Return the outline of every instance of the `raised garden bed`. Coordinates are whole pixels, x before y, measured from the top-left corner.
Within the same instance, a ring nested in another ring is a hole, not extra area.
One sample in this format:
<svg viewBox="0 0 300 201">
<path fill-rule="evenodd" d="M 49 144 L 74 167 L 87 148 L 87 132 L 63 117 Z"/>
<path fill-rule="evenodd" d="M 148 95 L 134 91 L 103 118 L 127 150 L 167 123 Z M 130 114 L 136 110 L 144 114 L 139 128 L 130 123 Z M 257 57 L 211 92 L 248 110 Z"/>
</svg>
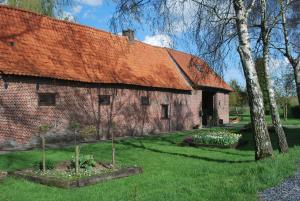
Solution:
<svg viewBox="0 0 300 201">
<path fill-rule="evenodd" d="M 179 144 L 182 146 L 204 147 L 228 148 L 236 148 L 243 145 L 248 143 L 241 139 L 241 135 L 239 134 L 233 133 L 226 130 L 215 129 L 211 129 L 209 130 L 201 131 L 198 133 L 192 136 L 187 137 Z"/>
<path fill-rule="evenodd" d="M 6 178 L 7 174 L 7 172 L 0 171 L 0 182 L 4 180 Z"/>
<path fill-rule="evenodd" d="M 226 149 L 230 148 L 235 149 L 242 146 L 246 145 L 248 142 L 241 139 L 236 143 L 227 145 L 215 144 L 204 144 L 196 143 L 189 141 L 182 141 L 184 142 L 180 143 L 180 146 L 184 146 L 199 147 L 207 147 L 224 148 L 228 148 Z"/>
<path fill-rule="evenodd" d="M 40 171 L 35 170 L 34 168 L 26 169 L 18 171 L 10 172 L 9 175 L 19 178 L 22 178 L 34 182 L 46 185 L 51 186 L 68 189 L 73 188 L 86 186 L 94 184 L 108 180 L 121 178 L 126 177 L 133 175 L 142 173 L 143 172 L 142 168 L 138 167 L 124 167 L 112 169 L 111 166 L 100 162 L 97 162 L 93 172 L 87 172 L 82 170 L 80 174 L 76 175 L 68 170 L 69 162 L 64 162 L 59 164 L 52 170 L 47 170 L 44 174 Z"/>
</svg>

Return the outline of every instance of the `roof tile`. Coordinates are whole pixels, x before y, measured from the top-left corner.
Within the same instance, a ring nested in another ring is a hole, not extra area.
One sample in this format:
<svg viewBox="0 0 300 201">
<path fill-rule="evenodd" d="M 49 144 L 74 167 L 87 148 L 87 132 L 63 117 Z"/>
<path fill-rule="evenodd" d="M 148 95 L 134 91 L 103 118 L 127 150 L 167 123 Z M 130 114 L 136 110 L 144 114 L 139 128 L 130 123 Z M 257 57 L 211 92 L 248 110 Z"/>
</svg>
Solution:
<svg viewBox="0 0 300 201">
<path fill-rule="evenodd" d="M 200 58 L 193 55 L 178 51 L 170 49 L 168 49 L 168 51 L 172 57 L 183 71 L 185 74 L 193 84 L 195 86 L 203 87 L 207 87 L 223 89 L 229 91 L 233 91 L 233 89 L 219 76 L 218 76 L 208 64 Z"/>
<path fill-rule="evenodd" d="M 107 32 L 84 26 L 54 19 L 29 12 L 0 5 L 0 73 L 9 74 L 35 76 L 95 83 L 117 83 L 184 90 L 191 90 L 191 88 L 177 70 L 165 49 L 145 44 L 137 41 L 129 42 L 126 37 L 117 36 Z M 11 41 L 15 42 L 14 47 L 9 44 Z"/>
</svg>

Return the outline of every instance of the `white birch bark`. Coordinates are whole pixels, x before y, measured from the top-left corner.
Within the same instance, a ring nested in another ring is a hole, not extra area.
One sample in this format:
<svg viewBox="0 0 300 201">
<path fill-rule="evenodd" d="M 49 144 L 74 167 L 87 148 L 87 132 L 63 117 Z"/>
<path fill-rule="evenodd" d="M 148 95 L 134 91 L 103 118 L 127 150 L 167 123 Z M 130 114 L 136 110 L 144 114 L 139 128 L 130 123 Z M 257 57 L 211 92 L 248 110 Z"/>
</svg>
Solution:
<svg viewBox="0 0 300 201">
<path fill-rule="evenodd" d="M 251 121 L 254 134 L 255 146 L 255 157 L 257 160 L 272 156 L 273 151 L 265 119 L 264 107 L 263 102 L 263 97 L 259 83 L 251 50 L 249 39 L 249 35 L 247 23 L 247 12 L 245 8 L 243 0 L 233 0 L 235 13 L 236 13 L 236 24 L 239 41 L 239 47 L 238 49 L 242 63 L 243 68 L 246 80 L 248 96 L 249 96 L 249 103 L 251 115 Z"/>
<path fill-rule="evenodd" d="M 278 138 L 279 145 L 279 149 L 281 153 L 287 153 L 288 150 L 288 146 L 285 133 L 282 127 L 275 96 L 272 80 L 270 77 L 269 58 L 269 37 L 270 31 L 267 26 L 266 17 L 266 12 L 267 8 L 266 2 L 265 0 L 261 0 L 261 8 L 262 12 L 261 23 L 261 33 L 263 44 L 263 58 L 265 75 L 265 79 L 267 91 L 268 98 L 269 98 L 270 105 L 270 110 L 272 119 L 272 123 Z"/>
</svg>

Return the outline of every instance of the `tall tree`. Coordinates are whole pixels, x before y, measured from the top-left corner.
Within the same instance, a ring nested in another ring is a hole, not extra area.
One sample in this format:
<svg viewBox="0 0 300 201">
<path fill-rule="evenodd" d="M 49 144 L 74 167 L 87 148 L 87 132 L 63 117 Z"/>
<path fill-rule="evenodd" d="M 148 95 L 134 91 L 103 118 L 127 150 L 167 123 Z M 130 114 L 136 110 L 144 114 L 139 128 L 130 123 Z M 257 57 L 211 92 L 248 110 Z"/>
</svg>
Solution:
<svg viewBox="0 0 300 201">
<path fill-rule="evenodd" d="M 288 107 L 290 98 L 296 96 L 296 87 L 294 77 L 293 69 L 288 65 L 289 66 L 282 66 L 279 68 L 277 70 L 274 74 L 272 79 L 273 79 L 276 86 L 275 90 L 276 92 L 278 101 L 281 105 L 283 109 L 283 115 L 285 120 L 287 120 L 288 116 Z"/>
<path fill-rule="evenodd" d="M 67 6 L 71 4 L 73 0 L 7 0 L 6 3 L 6 4 L 11 6 L 13 7 L 20 8 L 34 12 L 44 15 L 50 16 L 53 17 L 57 17 L 59 18 L 63 16 L 62 10 L 64 6 Z"/>
<path fill-rule="evenodd" d="M 266 0 L 260 0 L 261 10 L 261 35 L 263 47 L 263 62 L 265 81 L 266 90 L 269 102 L 270 110 L 272 119 L 272 123 L 276 133 L 278 137 L 279 147 L 279 148 L 282 153 L 286 153 L 288 150 L 288 146 L 284 130 L 283 130 L 280 118 L 276 101 L 275 93 L 271 77 L 270 76 L 269 58 L 270 32 L 271 34 L 273 24 L 268 23 L 267 14 L 267 5 Z"/>
<path fill-rule="evenodd" d="M 234 92 L 231 92 L 229 95 L 229 101 L 230 107 L 234 107 L 236 115 L 238 115 L 242 113 L 243 111 L 243 107 L 248 104 L 247 95 L 247 94 L 243 88 L 238 84 L 237 80 L 231 80 L 229 83 L 229 84 L 234 90 Z"/>
<path fill-rule="evenodd" d="M 299 15 L 300 1 L 298 0 L 279 0 L 280 4 L 281 24 L 281 31 L 283 35 L 284 43 L 284 47 L 280 47 L 276 46 L 275 48 L 281 52 L 288 60 L 292 66 L 294 71 L 294 75 L 296 84 L 298 100 L 298 101 L 300 105 L 300 48 L 299 44 L 300 40 L 299 31 L 298 25 L 300 24 L 300 13 Z M 290 22 L 289 24 L 287 21 L 287 16 L 291 17 Z M 291 41 L 290 37 L 294 38 L 294 41 Z M 288 33 L 292 33 L 296 34 L 294 36 Z"/>
<path fill-rule="evenodd" d="M 259 159 L 271 156 L 273 151 L 265 120 L 265 116 L 263 102 L 263 97 L 256 72 L 250 44 L 248 27 L 247 22 L 247 17 L 249 13 L 245 7 L 243 0 L 233 0 L 234 8 L 236 15 L 236 24 L 239 41 L 239 45 L 238 50 L 242 62 L 246 80 L 249 99 L 252 126 L 256 135 L 255 137 L 256 151 L 256 159 Z M 255 0 L 251 2 L 254 4 Z"/>
<path fill-rule="evenodd" d="M 124 23 L 134 20 L 141 22 L 146 18 L 148 23 L 150 20 L 157 28 L 174 34 L 176 30 L 181 29 L 186 25 L 188 25 L 184 32 L 192 35 L 195 43 L 199 51 L 205 51 L 204 58 L 221 58 L 229 51 L 232 46 L 231 41 L 238 37 L 238 50 L 245 75 L 251 115 L 251 121 L 254 135 L 255 147 L 255 159 L 261 159 L 272 156 L 273 151 L 265 119 L 264 107 L 263 102 L 263 97 L 259 83 L 254 61 L 252 54 L 253 52 L 250 43 L 248 27 L 248 15 L 254 5 L 255 0 L 250 1 L 246 0 L 226 0 L 222 1 L 214 0 L 180 0 L 176 1 L 162 0 L 115 0 L 117 5 L 115 14 L 113 18 L 112 25 L 121 24 L 121 27 L 124 27 Z M 183 19 L 188 16 L 187 20 Z M 208 54 L 212 57 L 207 57 Z"/>
</svg>

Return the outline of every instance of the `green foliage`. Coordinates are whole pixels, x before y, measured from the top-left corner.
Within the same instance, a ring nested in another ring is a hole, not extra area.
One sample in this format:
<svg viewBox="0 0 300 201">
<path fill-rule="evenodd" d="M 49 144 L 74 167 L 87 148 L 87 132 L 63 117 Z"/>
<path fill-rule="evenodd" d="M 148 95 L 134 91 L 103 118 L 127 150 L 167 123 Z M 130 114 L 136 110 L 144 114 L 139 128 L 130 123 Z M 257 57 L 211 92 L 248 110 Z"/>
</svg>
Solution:
<svg viewBox="0 0 300 201">
<path fill-rule="evenodd" d="M 293 106 L 289 108 L 290 111 L 289 112 L 291 117 L 296 118 L 300 118 L 300 106 Z"/>
<path fill-rule="evenodd" d="M 79 167 L 89 171 L 92 170 L 93 167 L 95 167 L 96 163 L 95 159 L 94 159 L 93 155 L 81 155 L 79 158 Z M 71 167 L 75 168 L 75 157 L 73 157 L 73 159 L 71 161 Z"/>
<path fill-rule="evenodd" d="M 43 135 L 47 133 L 51 128 L 51 125 L 49 124 L 44 124 L 40 125 L 38 129 L 39 129 L 39 134 Z"/>
<path fill-rule="evenodd" d="M 209 131 L 204 133 L 202 132 L 193 136 L 193 142 L 197 144 L 217 145 L 224 145 L 224 146 L 228 145 L 232 145 L 238 142 L 241 137 L 241 135 L 224 129 L 210 129 Z"/>
<path fill-rule="evenodd" d="M 71 121 L 69 124 L 69 129 L 75 132 L 79 131 L 79 130 L 81 126 L 79 122 L 75 121 Z"/>
<path fill-rule="evenodd" d="M 229 102 L 230 106 L 236 115 L 237 114 L 240 114 L 244 111 L 241 111 L 243 108 L 247 106 L 248 102 L 247 94 L 246 90 L 241 87 L 236 80 L 231 80 L 229 84 L 234 90 L 234 92 L 230 93 L 229 96 Z"/>
<path fill-rule="evenodd" d="M 46 162 L 45 164 L 46 170 L 50 170 L 54 169 L 55 165 L 55 163 L 51 160 L 47 160 L 44 162 Z M 42 161 L 38 161 L 34 163 L 34 168 L 37 170 L 43 170 L 43 163 Z"/>
<path fill-rule="evenodd" d="M 84 139 L 85 140 L 86 140 L 94 136 L 96 136 L 97 132 L 97 130 L 95 126 L 91 125 L 88 125 L 90 126 L 87 126 L 80 130 L 80 137 Z"/>
<path fill-rule="evenodd" d="M 44 15 L 50 16 L 54 16 L 55 15 L 54 10 L 55 12 L 55 7 L 58 3 L 58 0 L 9 0 L 7 1 L 8 5 L 15 7 L 20 8 L 34 12 Z"/>
</svg>

